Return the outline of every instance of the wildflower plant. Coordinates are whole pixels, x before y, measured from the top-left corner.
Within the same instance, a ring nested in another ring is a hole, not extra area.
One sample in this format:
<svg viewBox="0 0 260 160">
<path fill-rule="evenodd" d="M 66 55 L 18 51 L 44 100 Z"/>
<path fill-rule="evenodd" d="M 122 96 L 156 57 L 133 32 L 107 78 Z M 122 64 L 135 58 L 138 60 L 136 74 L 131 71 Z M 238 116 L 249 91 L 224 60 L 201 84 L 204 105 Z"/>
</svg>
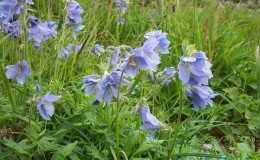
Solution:
<svg viewBox="0 0 260 160">
<path fill-rule="evenodd" d="M 124 17 L 128 10 L 128 0 L 116 0 L 107 5 L 106 24 L 101 19 L 98 25 L 91 24 L 99 17 L 95 14 L 89 18 L 82 1 L 69 0 L 64 3 L 63 17 L 51 16 L 53 11 L 48 7 L 48 21 L 44 20 L 45 15 L 38 18 L 33 15 L 34 10 L 26 10 L 28 6 L 34 4 L 32 0 L 2 0 L 0 4 L 0 33 L 5 35 L 9 41 L 16 45 L 12 51 L 1 47 L 3 68 L 0 68 L 5 93 L 8 97 L 13 110 L 9 115 L 22 122 L 22 129 L 16 129 L 15 134 L 26 131 L 26 135 L 19 136 L 1 140 L 5 146 L 25 155 L 22 159 L 27 156 L 39 155 L 38 160 L 42 155 L 46 159 L 92 159 L 133 159 L 146 156 L 150 158 L 174 159 L 177 152 L 181 152 L 185 145 L 192 139 L 195 143 L 199 143 L 195 134 L 218 124 L 213 124 L 214 117 L 216 112 L 213 100 L 219 93 L 210 88 L 212 74 L 212 59 L 207 52 L 195 50 L 195 45 L 190 45 L 184 40 L 183 45 L 183 53 L 177 52 L 181 38 L 174 41 L 172 32 L 156 21 L 150 28 L 161 26 L 162 29 L 155 30 L 144 28 L 141 36 L 129 34 L 134 32 L 128 27 L 134 26 L 136 22 L 126 27 L 117 28 L 126 22 Z M 114 20 L 113 9 L 119 10 L 118 25 L 112 27 Z M 94 10 L 107 3 L 100 0 L 95 6 Z M 53 42 L 46 47 L 41 44 L 53 38 Z M 101 29 L 106 30 L 109 36 L 103 36 L 99 33 Z M 77 37 L 78 32 L 86 28 L 85 33 Z M 201 117 L 206 119 L 203 124 L 199 124 Z M 131 41 L 128 37 L 139 37 Z M 11 139 L 19 143 L 8 143 Z M 50 91 L 43 95 L 41 90 Z M 30 48 L 32 40 L 34 50 Z M 29 149 L 19 148 L 24 145 Z M 0 44 L 7 40 L 4 37 Z M 150 4 L 142 4 L 144 8 Z M 11 63 L 19 60 L 18 64 Z M 126 34 L 125 30 L 132 31 Z M 37 5 L 43 4 L 37 1 Z M 136 26 L 136 32 L 140 29 Z M 5 151 L 5 147 L 0 153 Z M 19 139 L 25 138 L 25 141 Z"/>
</svg>

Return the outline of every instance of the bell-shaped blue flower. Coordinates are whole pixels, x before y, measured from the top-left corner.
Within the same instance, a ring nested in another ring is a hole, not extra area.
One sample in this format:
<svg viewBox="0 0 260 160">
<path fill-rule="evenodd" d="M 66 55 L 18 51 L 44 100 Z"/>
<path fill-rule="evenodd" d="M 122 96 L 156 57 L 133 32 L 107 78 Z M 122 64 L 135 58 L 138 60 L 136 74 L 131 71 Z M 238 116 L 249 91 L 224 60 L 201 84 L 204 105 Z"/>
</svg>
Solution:
<svg viewBox="0 0 260 160">
<path fill-rule="evenodd" d="M 82 49 L 82 44 L 80 43 L 78 44 L 69 44 L 64 48 L 62 48 L 61 54 L 61 58 L 63 58 L 63 59 L 69 56 L 69 55 L 74 53 L 80 51 L 81 47 Z"/>
<path fill-rule="evenodd" d="M 32 16 L 28 19 L 31 24 L 31 25 L 28 29 L 28 41 L 33 40 L 34 40 L 34 47 L 35 49 L 39 49 L 40 47 L 40 43 L 47 40 L 51 37 L 52 37 L 56 36 L 57 32 L 56 31 L 57 26 L 55 22 L 47 22 L 41 23 L 39 19 L 33 16 Z"/>
<path fill-rule="evenodd" d="M 100 88 L 98 89 L 97 98 L 99 100 L 105 99 L 103 100 L 108 104 L 112 103 L 113 97 L 117 98 L 118 90 L 118 82 L 115 80 L 119 77 L 114 77 L 107 72 L 108 71 L 105 71 L 100 84 Z"/>
<path fill-rule="evenodd" d="M 176 69 L 173 67 L 166 67 L 163 72 L 159 73 L 159 77 L 161 81 L 165 81 L 165 85 L 168 85 L 172 80 L 176 73 Z"/>
<path fill-rule="evenodd" d="M 180 62 L 178 66 L 179 73 L 179 77 L 183 84 L 184 85 L 198 85 L 203 84 L 208 85 L 208 79 L 209 79 L 213 76 L 211 71 L 210 69 L 212 65 L 211 63 L 207 61 L 207 57 L 206 57 L 204 52 L 197 52 L 192 55 L 193 56 L 187 57 L 183 57 L 183 55 L 180 59 Z"/>
<path fill-rule="evenodd" d="M 169 49 L 168 48 L 170 44 L 170 42 L 167 38 L 167 36 L 166 38 L 167 34 L 163 32 L 161 31 L 163 30 L 158 30 L 156 31 L 152 31 L 145 34 L 145 38 L 149 39 L 152 38 L 157 38 L 155 39 L 159 42 L 158 44 L 154 50 L 156 52 L 158 52 L 162 54 L 167 54 L 169 53 Z"/>
<path fill-rule="evenodd" d="M 120 67 L 120 70 L 124 70 L 126 74 L 132 78 L 134 78 L 137 74 L 139 70 L 146 70 L 150 68 L 151 68 L 152 65 L 149 63 L 152 63 L 149 59 L 144 53 L 141 49 L 133 49 L 131 52 L 133 53 L 127 58 L 124 61 Z"/>
<path fill-rule="evenodd" d="M 97 86 L 100 81 L 100 80 L 97 75 L 92 74 L 92 75 L 85 76 L 83 80 L 83 87 L 82 85 L 81 89 L 85 89 L 85 93 L 87 97 L 88 96 L 93 93 L 93 92 L 97 90 Z"/>
<path fill-rule="evenodd" d="M 100 44 L 95 44 L 93 48 L 91 48 L 90 52 L 97 55 L 97 56 L 101 56 L 101 54 L 105 52 L 104 46 L 98 45 Z"/>
<path fill-rule="evenodd" d="M 39 98 L 37 106 L 37 108 L 39 111 L 39 112 L 43 119 L 48 120 L 50 120 L 50 118 L 54 113 L 55 108 L 54 107 L 52 103 L 58 100 L 61 96 L 54 95 L 49 93 L 46 94 L 46 95 L 40 98 Z"/>
<path fill-rule="evenodd" d="M 24 61 L 21 61 L 17 64 L 16 65 L 12 65 L 6 66 L 7 71 L 6 72 L 6 77 L 9 79 L 16 79 L 19 84 L 23 85 L 25 81 L 27 76 L 31 75 L 31 71 L 28 69 L 28 65 L 26 61 L 22 60 Z"/>
<path fill-rule="evenodd" d="M 81 14 L 83 13 L 83 9 L 80 6 L 76 1 L 72 0 L 71 3 L 70 1 L 67 9 L 67 13 L 68 15 L 66 21 L 67 24 L 77 24 L 83 21 L 82 20 L 82 19 L 80 15 Z"/>
<path fill-rule="evenodd" d="M 161 122 L 153 115 L 150 112 L 150 110 L 148 106 L 145 106 L 140 109 L 140 115 L 143 121 L 143 123 L 141 127 L 141 130 L 146 131 L 154 130 L 155 131 L 159 129 L 159 128 L 163 126 Z"/>
<path fill-rule="evenodd" d="M 11 32 L 10 38 L 16 38 L 20 35 L 23 34 L 22 24 L 17 20 L 11 23 L 9 23 L 5 26 L 7 27 L 4 27 L 4 31 L 6 34 L 10 34 Z"/>
<path fill-rule="evenodd" d="M 199 107 L 204 108 L 209 104 L 210 105 L 212 105 L 213 102 L 212 102 L 211 98 L 213 98 L 218 94 L 214 94 L 211 88 L 207 86 L 204 86 L 198 85 L 196 86 L 188 87 L 186 91 L 186 95 L 192 99 L 193 100 L 194 110 L 197 111 Z"/>
</svg>

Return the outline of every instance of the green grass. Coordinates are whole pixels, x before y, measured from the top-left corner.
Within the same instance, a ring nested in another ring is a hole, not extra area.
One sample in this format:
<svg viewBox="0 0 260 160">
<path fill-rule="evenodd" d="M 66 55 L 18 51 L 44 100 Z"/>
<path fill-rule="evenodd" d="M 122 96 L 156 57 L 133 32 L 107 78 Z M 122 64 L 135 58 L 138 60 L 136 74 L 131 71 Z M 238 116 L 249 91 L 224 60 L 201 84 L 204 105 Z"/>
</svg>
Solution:
<svg viewBox="0 0 260 160">
<path fill-rule="evenodd" d="M 58 36 L 41 45 L 41 49 L 37 51 L 32 48 L 32 42 L 26 42 L 28 36 L 24 35 L 17 39 L 10 39 L 4 35 L 0 34 L 0 57 L 1 67 L 16 63 L 20 60 L 26 60 L 33 74 L 27 80 L 24 86 L 18 84 L 5 78 L 5 71 L 1 69 L 0 88 L 0 156 L 4 159 L 128 159 L 164 159 L 171 157 L 175 159 L 200 159 L 205 156 L 211 159 L 222 159 L 243 158 L 260 159 L 259 143 L 260 131 L 259 105 L 260 101 L 259 72 L 257 72 L 256 49 L 260 43 L 260 27 L 259 8 L 253 8 L 246 4 L 237 5 L 229 2 L 209 0 L 178 0 L 172 1 L 162 0 L 154 1 L 150 0 L 136 1 L 130 1 L 125 16 L 125 25 L 117 26 L 118 10 L 113 7 L 113 2 L 109 0 L 77 0 L 84 10 L 83 17 L 85 28 L 77 34 L 77 41 L 73 40 L 68 26 L 63 24 L 65 3 L 61 0 L 51 0 L 45 1 L 35 0 L 35 5 L 29 6 L 30 10 L 19 18 L 25 25 L 28 15 L 34 15 L 43 21 L 50 20 L 58 23 Z M 97 43 L 105 46 L 126 44 L 135 48 L 140 47 L 145 40 L 143 36 L 147 31 L 160 29 L 168 34 L 168 38 L 171 42 L 169 55 L 161 55 L 161 63 L 158 70 L 171 66 L 177 67 L 180 58 L 183 54 L 182 47 L 183 41 L 188 40 L 190 44 L 195 44 L 197 49 L 206 52 L 207 56 L 213 65 L 212 72 L 214 76 L 210 81 L 210 86 L 218 95 L 214 100 L 214 106 L 194 112 L 192 102 L 180 92 L 181 85 L 178 78 L 167 87 L 151 82 L 145 73 L 141 75 L 135 95 L 122 96 L 118 107 L 116 99 L 109 107 L 102 103 L 97 106 L 92 106 L 93 95 L 86 97 L 81 87 L 83 77 L 90 74 L 102 74 L 106 68 L 106 55 L 98 57 L 90 52 L 91 47 Z M 156 140 L 149 143 L 145 141 L 147 133 L 140 130 L 141 120 L 139 114 L 134 113 L 134 107 L 140 99 L 150 93 L 152 93 L 148 100 L 152 113 L 161 121 L 169 127 L 165 130 L 159 131 L 156 135 Z M 48 92 L 63 96 L 55 105 L 55 114 L 50 121 L 45 122 L 40 116 L 36 108 L 36 100 L 35 86 L 38 82 L 41 87 L 41 96 Z M 64 60 L 60 59 L 61 48 L 70 43 L 79 43 L 87 42 L 81 54 L 74 53 Z M 210 144 L 214 147 L 210 149 L 203 148 L 203 144 Z M 159 12 L 153 19 L 151 15 L 155 9 Z M 175 12 L 171 9 L 174 4 Z M 178 105 L 182 106 L 181 111 Z"/>
</svg>

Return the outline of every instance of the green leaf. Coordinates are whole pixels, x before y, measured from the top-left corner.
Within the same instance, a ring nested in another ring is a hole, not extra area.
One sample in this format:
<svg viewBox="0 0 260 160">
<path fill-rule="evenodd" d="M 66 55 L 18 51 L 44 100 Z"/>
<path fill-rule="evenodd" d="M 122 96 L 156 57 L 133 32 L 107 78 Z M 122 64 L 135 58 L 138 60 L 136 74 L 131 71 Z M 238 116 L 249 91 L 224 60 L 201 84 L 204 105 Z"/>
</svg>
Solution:
<svg viewBox="0 0 260 160">
<path fill-rule="evenodd" d="M 137 150 L 134 154 L 135 155 L 139 153 L 147 151 L 154 147 L 154 145 L 150 143 L 148 143 L 145 141 L 144 141 Z"/>
<path fill-rule="evenodd" d="M 237 143 L 237 146 L 240 151 L 243 155 L 247 155 L 252 156 L 254 152 L 249 145 L 250 144 L 244 143 Z"/>
<path fill-rule="evenodd" d="M 4 144 L 12 149 L 13 149 L 20 154 L 22 154 L 29 155 L 29 154 L 28 150 L 34 147 L 34 145 L 28 144 L 27 145 L 28 139 L 25 139 L 21 141 L 18 143 L 15 142 L 4 137 L 3 140 L 3 144 Z"/>
<path fill-rule="evenodd" d="M 77 144 L 78 141 L 75 141 L 75 142 L 62 147 L 54 153 L 54 154 L 51 159 L 52 160 L 58 160 L 66 158 L 69 154 L 71 154 L 73 150 Z"/>
<path fill-rule="evenodd" d="M 131 152 L 135 147 L 134 145 L 138 142 L 139 132 L 141 131 L 135 131 L 127 137 L 124 145 L 124 151 L 128 154 L 132 153 Z"/>
</svg>

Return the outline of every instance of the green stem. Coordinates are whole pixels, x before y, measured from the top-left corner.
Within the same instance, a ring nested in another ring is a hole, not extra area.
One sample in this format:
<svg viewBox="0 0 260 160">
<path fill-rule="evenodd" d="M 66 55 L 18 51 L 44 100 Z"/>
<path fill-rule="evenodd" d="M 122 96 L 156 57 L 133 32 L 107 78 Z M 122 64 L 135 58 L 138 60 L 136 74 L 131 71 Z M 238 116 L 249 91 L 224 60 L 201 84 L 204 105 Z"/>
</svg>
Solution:
<svg viewBox="0 0 260 160">
<path fill-rule="evenodd" d="M 4 70 L 1 64 L 0 66 L 0 70 L 3 83 L 2 83 L 6 93 L 9 99 L 9 101 L 13 109 L 13 112 L 16 113 L 17 109 L 15 98 L 13 95 L 13 93 L 12 93 L 10 85 L 7 78 L 6 77 Z"/>
<path fill-rule="evenodd" d="M 119 113 L 120 109 L 119 111 L 120 107 L 120 90 L 123 76 L 123 72 L 121 72 L 120 80 L 118 86 L 117 101 L 116 117 L 116 150 L 117 158 L 120 159 L 119 154 L 120 153 L 119 150 Z"/>
<path fill-rule="evenodd" d="M 180 94 L 179 105 L 180 109 L 178 114 L 177 125 L 174 138 L 172 142 L 171 141 L 171 133 L 170 135 L 169 144 L 172 144 L 170 150 L 168 152 L 168 158 L 169 160 L 171 159 L 171 155 L 175 145 L 177 138 L 181 125 L 181 117 L 183 105 L 183 88 L 181 83 L 180 82 L 181 88 L 179 94 Z"/>
</svg>

